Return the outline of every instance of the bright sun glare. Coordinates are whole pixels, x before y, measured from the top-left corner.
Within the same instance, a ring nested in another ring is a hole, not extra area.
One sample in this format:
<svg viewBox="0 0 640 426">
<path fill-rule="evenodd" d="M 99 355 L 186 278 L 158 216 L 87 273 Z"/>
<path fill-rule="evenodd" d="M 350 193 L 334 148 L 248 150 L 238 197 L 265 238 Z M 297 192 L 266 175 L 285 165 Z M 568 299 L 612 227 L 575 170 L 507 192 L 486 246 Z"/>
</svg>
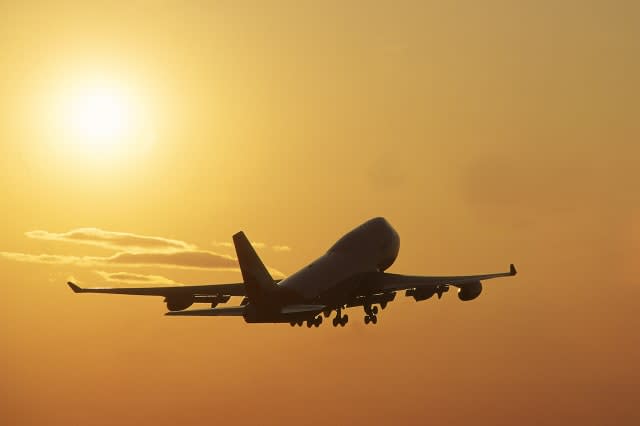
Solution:
<svg viewBox="0 0 640 426">
<path fill-rule="evenodd" d="M 98 87 L 87 89 L 83 92 L 77 93 L 71 98 L 68 112 L 71 130 L 84 139 L 89 143 L 115 143 L 128 133 L 131 126 L 131 105 L 121 94 L 109 88 Z"/>
<path fill-rule="evenodd" d="M 63 134 L 66 145 L 75 146 L 75 151 L 83 151 L 94 156 L 101 156 L 125 153 L 139 147 L 148 141 L 148 130 L 143 116 L 145 112 L 139 96 L 124 86 L 115 83 L 101 81 L 74 85 L 65 89 L 61 94 L 56 113 L 57 117 L 56 122 Z"/>
</svg>

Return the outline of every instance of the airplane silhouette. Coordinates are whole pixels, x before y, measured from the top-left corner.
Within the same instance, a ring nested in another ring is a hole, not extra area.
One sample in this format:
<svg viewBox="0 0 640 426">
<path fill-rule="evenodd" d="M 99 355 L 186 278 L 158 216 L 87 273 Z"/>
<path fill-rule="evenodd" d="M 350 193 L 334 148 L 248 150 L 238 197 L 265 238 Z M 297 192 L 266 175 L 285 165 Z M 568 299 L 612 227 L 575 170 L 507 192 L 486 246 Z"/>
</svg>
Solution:
<svg viewBox="0 0 640 426">
<path fill-rule="evenodd" d="M 244 283 L 130 288 L 82 288 L 71 282 L 67 283 L 75 293 L 101 293 L 154 296 L 163 296 L 169 311 L 166 316 L 242 316 L 247 323 L 288 323 L 292 326 L 302 326 L 305 321 L 308 328 L 322 324 L 322 313 L 327 318 L 334 310 L 333 326 L 345 326 L 349 319 L 348 315 L 342 313 L 343 309 L 354 307 L 363 307 L 365 324 L 376 324 L 378 317 L 378 304 L 382 310 L 394 299 L 397 291 L 406 290 L 405 294 L 419 301 L 429 299 L 435 294 L 439 298 L 453 286 L 458 288 L 458 298 L 463 301 L 474 300 L 482 291 L 482 281 L 494 278 L 517 275 L 516 267 L 511 263 L 509 272 L 463 276 L 419 276 L 395 274 L 383 272 L 395 262 L 399 251 L 399 235 L 384 218 L 378 217 L 367 221 L 343 236 L 323 255 L 287 278 L 280 280 L 273 279 L 243 232 L 237 233 L 232 237 Z M 244 296 L 239 306 L 215 307 L 229 301 L 232 296 Z M 194 303 L 210 303 L 212 308 L 187 310 Z"/>
</svg>

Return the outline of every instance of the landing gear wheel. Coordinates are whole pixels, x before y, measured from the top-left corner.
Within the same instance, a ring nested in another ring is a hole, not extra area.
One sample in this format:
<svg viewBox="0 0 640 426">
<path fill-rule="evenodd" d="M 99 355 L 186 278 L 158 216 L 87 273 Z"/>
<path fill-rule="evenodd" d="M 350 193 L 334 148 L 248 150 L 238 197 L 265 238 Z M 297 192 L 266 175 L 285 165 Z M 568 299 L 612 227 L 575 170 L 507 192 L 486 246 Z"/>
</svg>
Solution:
<svg viewBox="0 0 640 426">
<path fill-rule="evenodd" d="M 310 328 L 314 325 L 314 321 L 312 320 L 307 320 L 307 327 Z"/>
<path fill-rule="evenodd" d="M 342 321 L 340 320 L 337 319 L 339 318 L 334 318 L 332 321 L 333 326 L 335 327 L 339 326 L 337 325 L 342 323 Z"/>
<path fill-rule="evenodd" d="M 364 318 L 364 320 L 365 324 L 369 324 L 369 323 L 371 319 L 369 315 L 366 315 Z"/>
<path fill-rule="evenodd" d="M 383 302 L 382 303 L 381 301 L 380 306 L 383 311 L 386 307 L 387 305 L 387 302 L 385 301 Z"/>
<path fill-rule="evenodd" d="M 371 322 L 372 324 L 376 324 L 377 322 L 377 315 L 376 317 L 375 315 L 371 317 Z"/>
<path fill-rule="evenodd" d="M 290 326 L 293 327 L 297 324 L 296 323 L 292 321 L 291 323 L 290 321 Z"/>
<path fill-rule="evenodd" d="M 322 324 L 323 320 L 322 316 L 317 316 L 314 321 L 314 325 L 315 327 L 319 327 Z"/>
<path fill-rule="evenodd" d="M 298 321 L 296 324 L 301 327 L 303 325 L 303 321 Z"/>
<path fill-rule="evenodd" d="M 339 325 L 342 327 L 343 327 L 347 324 L 349 319 L 348 315 L 344 315 L 339 321 Z"/>
<path fill-rule="evenodd" d="M 374 316 L 378 313 L 378 308 L 379 307 L 375 306 L 371 309 L 371 313 L 372 312 Z"/>
<path fill-rule="evenodd" d="M 323 313 L 324 317 L 327 318 L 331 315 L 331 310 L 325 310 Z"/>
</svg>

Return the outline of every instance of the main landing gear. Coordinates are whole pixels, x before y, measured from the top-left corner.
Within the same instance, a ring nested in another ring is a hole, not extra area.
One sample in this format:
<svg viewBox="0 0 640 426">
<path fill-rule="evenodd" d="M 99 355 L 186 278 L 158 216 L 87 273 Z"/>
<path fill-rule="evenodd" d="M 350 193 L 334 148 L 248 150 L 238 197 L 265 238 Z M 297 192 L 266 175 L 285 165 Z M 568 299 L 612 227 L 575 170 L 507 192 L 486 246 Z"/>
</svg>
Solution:
<svg viewBox="0 0 640 426">
<path fill-rule="evenodd" d="M 306 320 L 306 324 L 308 328 L 315 327 L 313 326 L 318 327 L 322 324 L 323 320 L 322 316 L 318 315 L 312 319 Z M 291 321 L 290 324 L 293 327 L 297 325 L 297 326 L 301 326 L 303 325 L 305 321 L 301 320 L 297 321 Z"/>
<path fill-rule="evenodd" d="M 347 314 L 343 316 L 342 316 L 340 307 L 336 311 L 336 316 L 332 321 L 333 326 L 336 327 L 339 325 L 343 328 L 347 323 L 349 318 Z"/>
<path fill-rule="evenodd" d="M 318 327 L 320 326 L 323 320 L 323 318 L 320 314 L 313 319 L 307 320 L 307 327 L 310 328 L 313 326 Z"/>
<path fill-rule="evenodd" d="M 364 318 L 365 325 L 370 323 L 375 324 L 377 323 L 377 319 L 378 307 L 376 306 L 371 307 L 371 305 L 364 305 L 364 309 L 366 314 Z"/>
</svg>

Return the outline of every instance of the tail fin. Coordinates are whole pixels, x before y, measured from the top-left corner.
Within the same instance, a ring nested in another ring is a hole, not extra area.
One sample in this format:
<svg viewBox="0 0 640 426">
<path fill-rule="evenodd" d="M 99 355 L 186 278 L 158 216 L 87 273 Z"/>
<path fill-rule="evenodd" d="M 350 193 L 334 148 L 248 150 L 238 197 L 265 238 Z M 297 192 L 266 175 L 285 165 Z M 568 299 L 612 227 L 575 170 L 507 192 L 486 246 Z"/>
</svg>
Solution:
<svg viewBox="0 0 640 426">
<path fill-rule="evenodd" d="M 245 285 L 247 288 L 247 294 L 251 300 L 256 301 L 261 299 L 266 295 L 275 291 L 278 287 L 275 282 L 258 256 L 244 233 L 241 231 L 232 236 L 239 264 Z"/>
</svg>

